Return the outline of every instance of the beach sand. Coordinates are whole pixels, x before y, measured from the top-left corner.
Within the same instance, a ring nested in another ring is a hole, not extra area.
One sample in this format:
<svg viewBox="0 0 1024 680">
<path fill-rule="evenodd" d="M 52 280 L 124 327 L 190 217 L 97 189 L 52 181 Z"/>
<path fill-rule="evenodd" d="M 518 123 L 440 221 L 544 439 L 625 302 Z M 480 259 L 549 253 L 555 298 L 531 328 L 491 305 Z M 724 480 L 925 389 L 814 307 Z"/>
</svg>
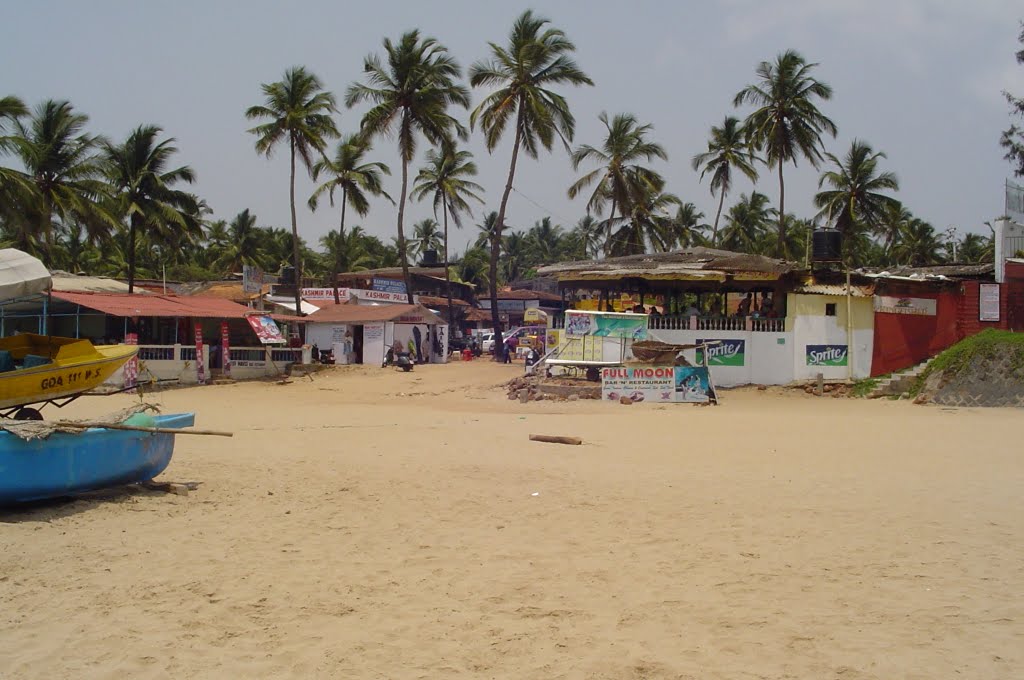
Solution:
<svg viewBox="0 0 1024 680">
<path fill-rule="evenodd" d="M 234 439 L 181 436 L 164 480 L 202 482 L 188 497 L 130 488 L 0 514 L 0 678 L 843 678 L 1012 678 L 1024 669 L 1024 459 L 1019 441 L 1024 412 L 1004 409 L 956 410 L 894 402 L 820 398 L 779 390 L 724 391 L 720 407 L 584 402 L 513 403 L 496 386 L 523 370 L 479 361 L 398 372 L 348 366 L 286 385 L 249 383 L 167 391 L 149 396 L 168 412 L 195 410 L 198 427 L 235 431 Z M 130 396 L 80 401 L 47 417 L 82 417 L 111 412 L 130 403 Z M 530 432 L 581 436 L 579 447 L 529 442 Z"/>
</svg>

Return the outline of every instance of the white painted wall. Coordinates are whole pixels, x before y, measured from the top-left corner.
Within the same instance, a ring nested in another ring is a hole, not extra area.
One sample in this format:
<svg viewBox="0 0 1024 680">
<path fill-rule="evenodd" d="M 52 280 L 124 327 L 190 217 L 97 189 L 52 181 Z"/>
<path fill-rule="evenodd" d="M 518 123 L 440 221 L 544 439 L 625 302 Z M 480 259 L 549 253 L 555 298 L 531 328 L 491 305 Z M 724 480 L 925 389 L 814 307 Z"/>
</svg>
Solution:
<svg viewBox="0 0 1024 680">
<path fill-rule="evenodd" d="M 792 334 L 783 332 L 660 330 L 649 332 L 651 338 L 674 344 L 695 344 L 698 339 L 704 340 L 725 339 L 745 341 L 744 366 L 710 366 L 713 382 L 719 386 L 726 387 L 750 384 L 783 385 L 793 381 L 793 349 Z M 683 355 L 692 363 L 696 362 L 696 350 L 687 350 Z"/>
<path fill-rule="evenodd" d="M 851 300 L 853 316 L 852 347 L 849 347 L 848 366 L 808 366 L 807 361 L 807 345 L 848 345 L 847 320 L 847 301 L 845 296 L 789 294 L 788 307 L 792 315 L 787 320 L 793 339 L 793 375 L 795 380 L 813 380 L 820 372 L 826 380 L 845 380 L 851 376 L 856 379 L 864 378 L 870 375 L 874 335 L 872 298 L 856 297 Z M 826 304 L 836 304 L 836 316 L 825 316 Z"/>
</svg>

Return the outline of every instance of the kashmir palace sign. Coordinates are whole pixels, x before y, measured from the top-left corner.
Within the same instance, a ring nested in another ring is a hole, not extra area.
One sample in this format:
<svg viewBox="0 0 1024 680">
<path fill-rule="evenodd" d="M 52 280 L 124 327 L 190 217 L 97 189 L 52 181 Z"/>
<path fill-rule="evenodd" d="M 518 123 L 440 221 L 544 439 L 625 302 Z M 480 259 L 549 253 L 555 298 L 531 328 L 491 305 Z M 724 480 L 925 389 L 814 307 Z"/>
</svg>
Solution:
<svg viewBox="0 0 1024 680">
<path fill-rule="evenodd" d="M 350 297 L 367 301 L 404 304 L 408 303 L 408 296 L 404 293 L 389 291 L 346 288 L 338 288 L 339 298 L 346 299 Z M 302 288 L 301 293 L 302 297 L 307 300 L 334 300 L 334 288 Z"/>
</svg>

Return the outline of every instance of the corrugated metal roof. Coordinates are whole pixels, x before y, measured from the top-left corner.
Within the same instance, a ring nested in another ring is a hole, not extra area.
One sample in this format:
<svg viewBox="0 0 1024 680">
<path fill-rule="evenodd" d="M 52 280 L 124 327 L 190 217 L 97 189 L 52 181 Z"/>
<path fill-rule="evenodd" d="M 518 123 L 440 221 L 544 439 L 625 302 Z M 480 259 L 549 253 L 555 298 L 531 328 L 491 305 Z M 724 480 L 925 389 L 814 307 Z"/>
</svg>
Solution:
<svg viewBox="0 0 1024 680">
<path fill-rule="evenodd" d="M 847 289 L 845 284 L 808 284 L 795 289 L 793 293 L 841 296 L 847 296 Z M 863 286 L 851 285 L 851 297 L 873 297 L 873 286 Z"/>
<path fill-rule="evenodd" d="M 698 279 L 724 280 L 726 276 L 740 277 L 751 274 L 761 274 L 756 278 L 776 279 L 784 274 L 802 269 L 798 263 L 771 258 L 765 256 L 699 247 L 670 252 L 607 258 L 602 260 L 559 263 L 538 268 L 538 273 L 544 275 L 554 275 L 561 281 L 598 279 L 636 278 L 674 280 Z"/>
</svg>

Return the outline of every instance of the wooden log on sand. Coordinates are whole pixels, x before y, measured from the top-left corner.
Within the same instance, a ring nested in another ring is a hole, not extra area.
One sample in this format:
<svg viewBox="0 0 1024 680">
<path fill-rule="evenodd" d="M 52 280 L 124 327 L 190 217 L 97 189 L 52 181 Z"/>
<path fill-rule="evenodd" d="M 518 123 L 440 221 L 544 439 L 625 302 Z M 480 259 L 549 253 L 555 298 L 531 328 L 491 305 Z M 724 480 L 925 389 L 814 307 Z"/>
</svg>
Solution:
<svg viewBox="0 0 1024 680">
<path fill-rule="evenodd" d="M 535 434 L 530 434 L 528 438 L 532 441 L 570 445 L 582 445 L 582 439 L 575 437 L 558 436 Z"/>
</svg>

